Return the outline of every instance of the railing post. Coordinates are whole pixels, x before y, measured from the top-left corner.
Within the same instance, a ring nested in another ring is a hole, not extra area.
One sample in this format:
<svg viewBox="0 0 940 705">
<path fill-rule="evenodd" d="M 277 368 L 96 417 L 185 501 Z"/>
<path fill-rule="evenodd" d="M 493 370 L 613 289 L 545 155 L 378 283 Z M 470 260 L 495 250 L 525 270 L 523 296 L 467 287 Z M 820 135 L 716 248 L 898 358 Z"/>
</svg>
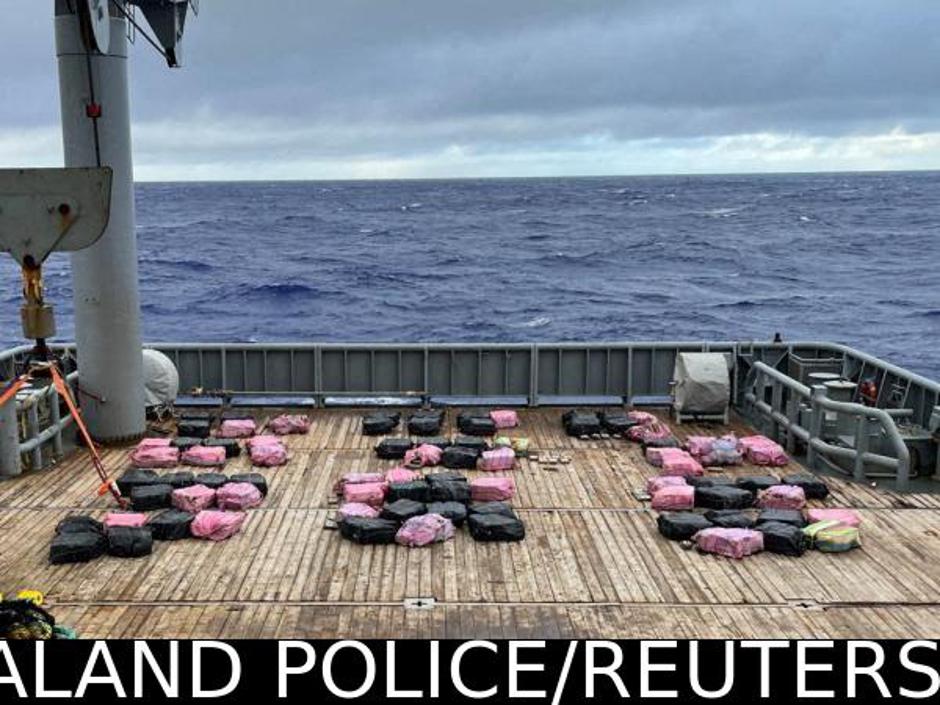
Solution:
<svg viewBox="0 0 940 705">
<path fill-rule="evenodd" d="M 824 421 L 825 411 L 820 402 L 827 397 L 827 391 L 823 385 L 814 385 L 812 389 L 811 403 L 812 409 L 810 422 L 809 437 L 807 444 L 807 463 L 810 469 L 817 469 L 817 452 L 813 445 L 813 441 L 821 436 Z"/>
<path fill-rule="evenodd" d="M 0 477 L 13 477 L 22 473 L 22 467 L 19 449 L 19 441 L 18 424 L 15 398 L 0 406 Z"/>
<path fill-rule="evenodd" d="M 786 406 L 786 415 L 790 422 L 790 426 L 787 430 L 786 447 L 788 454 L 793 455 L 796 450 L 796 436 L 792 429 L 799 424 L 800 404 L 800 398 L 791 392 L 788 396 Z"/>
<path fill-rule="evenodd" d="M 869 447 L 869 421 L 868 417 L 864 415 L 860 415 L 857 421 L 855 439 L 855 447 L 857 454 L 855 458 L 853 476 L 856 481 L 863 481 L 865 478 L 865 455 L 868 451 Z"/>
<path fill-rule="evenodd" d="M 772 381 L 771 402 L 771 407 L 774 412 L 783 412 L 783 387 L 777 380 Z M 780 437 L 781 425 L 773 415 L 771 418 L 772 424 L 773 440 L 779 443 Z"/>
<path fill-rule="evenodd" d="M 59 399 L 58 392 L 54 386 L 50 389 L 50 393 L 47 398 L 47 402 L 50 406 L 50 416 L 53 427 L 57 429 L 53 439 L 53 449 L 57 462 L 63 455 L 63 451 L 62 432 Z"/>
</svg>

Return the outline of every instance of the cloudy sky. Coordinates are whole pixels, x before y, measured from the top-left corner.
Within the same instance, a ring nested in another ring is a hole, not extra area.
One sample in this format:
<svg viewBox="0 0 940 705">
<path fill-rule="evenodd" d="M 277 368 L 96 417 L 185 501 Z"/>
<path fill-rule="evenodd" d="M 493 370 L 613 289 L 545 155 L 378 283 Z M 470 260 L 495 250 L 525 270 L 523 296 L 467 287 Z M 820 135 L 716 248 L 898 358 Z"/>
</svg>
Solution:
<svg viewBox="0 0 940 705">
<path fill-rule="evenodd" d="M 136 170 L 140 180 L 501 176 L 940 168 L 940 2 L 934 0 L 327 0 L 203 0 L 200 15 L 188 26 L 184 69 L 170 71 L 142 40 L 132 50 L 132 89 Z M 51 1 L 0 0 L 5 11 L 0 56 L 5 67 L 0 115 L 0 166 L 61 165 Z"/>
</svg>

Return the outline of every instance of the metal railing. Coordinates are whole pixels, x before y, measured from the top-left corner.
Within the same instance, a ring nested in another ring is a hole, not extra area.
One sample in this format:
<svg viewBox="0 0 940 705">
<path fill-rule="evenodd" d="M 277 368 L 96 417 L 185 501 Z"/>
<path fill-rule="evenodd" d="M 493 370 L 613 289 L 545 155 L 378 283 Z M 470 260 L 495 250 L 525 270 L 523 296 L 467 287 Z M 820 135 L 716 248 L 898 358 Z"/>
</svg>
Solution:
<svg viewBox="0 0 940 705">
<path fill-rule="evenodd" d="M 910 453 L 899 432 L 893 416 L 886 410 L 856 403 L 835 401 L 827 398 L 825 387 L 818 386 L 811 388 L 762 362 L 755 362 L 752 367 L 753 381 L 745 392 L 744 398 L 755 411 L 770 421 L 773 435 L 778 439 L 785 432 L 788 451 L 794 451 L 797 439 L 806 445 L 808 465 L 813 469 L 818 459 L 842 459 L 852 463 L 852 475 L 857 481 L 866 479 L 866 466 L 870 464 L 891 470 L 896 478 L 898 490 L 905 491 L 909 488 L 910 470 Z M 823 438 L 824 415 L 827 411 L 850 417 L 855 429 L 853 447 L 835 444 Z M 872 433 L 872 422 L 878 423 L 876 431 L 884 434 L 894 453 L 894 457 L 871 452 L 868 448 Z M 810 410 L 809 429 L 801 424 L 801 409 L 808 403 Z M 844 471 L 837 463 L 829 462 L 830 467 Z M 770 400 L 765 399 L 769 391 Z"/>
<path fill-rule="evenodd" d="M 13 401 L 7 402 L 15 408 L 11 414 L 5 409 L 0 409 L 0 413 L 7 412 L 11 421 L 19 430 L 18 453 L 27 460 L 30 468 L 39 469 L 48 465 L 48 459 L 60 459 L 64 452 L 63 434 L 74 422 L 71 416 L 61 414 L 60 397 L 53 384 L 21 392 Z M 32 349 L 24 346 L 0 352 L 0 381 L 12 379 L 16 374 L 16 369 L 21 357 Z M 66 381 L 74 387 L 77 383 L 78 371 L 66 375 Z M 19 468 L 0 467 L 0 477 L 16 472 Z"/>
<path fill-rule="evenodd" d="M 418 395 L 438 400 L 474 398 L 482 400 L 512 399 L 531 406 L 630 403 L 639 397 L 668 397 L 678 352 L 722 352 L 728 355 L 732 386 L 732 404 L 741 410 L 756 409 L 759 416 L 787 430 L 788 444 L 806 442 L 809 459 L 827 458 L 848 459 L 854 450 L 830 443 L 800 423 L 799 415 L 787 405 L 791 398 L 801 404 L 859 417 L 862 408 L 866 425 L 880 424 L 896 458 L 873 453 L 864 447 L 870 434 L 860 431 L 860 468 L 868 464 L 904 473 L 910 474 L 910 461 L 898 444 L 896 424 L 887 422 L 892 415 L 906 414 L 911 424 L 926 428 L 933 408 L 940 406 L 940 384 L 843 345 L 823 342 L 673 341 L 659 342 L 465 344 L 165 343 L 147 345 L 168 355 L 179 370 L 181 390 L 223 391 L 252 398 L 294 396 L 321 407 L 331 399 Z M 807 369 L 834 371 L 851 380 L 874 379 L 880 391 L 876 409 L 856 404 L 843 408 L 835 400 L 813 400 L 812 390 L 795 378 Z M 18 413 L 27 412 L 21 443 L 34 460 L 37 447 L 50 445 L 55 453 L 69 421 L 55 417 L 59 399 L 42 390 L 47 396 L 18 402 Z M 0 352 L 0 377 L 9 379 L 30 348 L 22 347 Z M 756 370 L 776 381 L 780 391 L 771 390 L 769 399 L 757 398 L 747 383 Z M 32 403 L 50 404 L 39 427 L 27 417 Z M 56 352 L 74 353 L 73 345 L 55 346 Z"/>
</svg>

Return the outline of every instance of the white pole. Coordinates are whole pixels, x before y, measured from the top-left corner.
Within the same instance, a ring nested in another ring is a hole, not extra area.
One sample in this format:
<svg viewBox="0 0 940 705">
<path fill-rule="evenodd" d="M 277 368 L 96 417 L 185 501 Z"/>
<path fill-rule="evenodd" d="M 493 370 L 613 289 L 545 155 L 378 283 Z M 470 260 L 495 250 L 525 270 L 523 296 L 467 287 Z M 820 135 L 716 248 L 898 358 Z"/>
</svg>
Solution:
<svg viewBox="0 0 940 705">
<path fill-rule="evenodd" d="M 126 21 L 111 5 L 110 48 L 107 54 L 86 51 L 77 7 L 85 0 L 56 0 L 55 32 L 58 61 L 65 163 L 67 167 L 109 166 L 113 171 L 110 221 L 106 232 L 94 246 L 71 255 L 81 407 L 92 437 L 104 442 L 131 440 L 145 432 L 145 415 L 132 160 L 128 87 Z M 98 107 L 101 115 L 93 120 Z"/>
<path fill-rule="evenodd" d="M 0 406 L 0 477 L 10 477 L 19 475 L 21 471 L 21 462 L 19 450 L 19 438 L 15 396 L 6 403 Z M 4 386 L 3 378 L 0 378 L 0 387 Z"/>
</svg>

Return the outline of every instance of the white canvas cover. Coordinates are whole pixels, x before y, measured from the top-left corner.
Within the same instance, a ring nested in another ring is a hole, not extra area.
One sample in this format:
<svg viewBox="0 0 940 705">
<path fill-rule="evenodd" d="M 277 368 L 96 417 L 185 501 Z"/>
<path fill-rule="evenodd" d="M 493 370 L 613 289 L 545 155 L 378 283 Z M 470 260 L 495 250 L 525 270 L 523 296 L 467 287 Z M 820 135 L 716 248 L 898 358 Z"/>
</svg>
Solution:
<svg viewBox="0 0 940 705">
<path fill-rule="evenodd" d="M 723 414 L 730 404 L 730 379 L 727 359 L 723 353 L 678 353 L 674 370 L 674 403 L 677 411 L 686 414 Z"/>
<path fill-rule="evenodd" d="M 179 375 L 174 363 L 165 355 L 155 350 L 145 349 L 143 353 L 143 363 L 145 387 L 145 403 L 148 408 L 172 404 L 176 399 L 179 389 Z"/>
</svg>

